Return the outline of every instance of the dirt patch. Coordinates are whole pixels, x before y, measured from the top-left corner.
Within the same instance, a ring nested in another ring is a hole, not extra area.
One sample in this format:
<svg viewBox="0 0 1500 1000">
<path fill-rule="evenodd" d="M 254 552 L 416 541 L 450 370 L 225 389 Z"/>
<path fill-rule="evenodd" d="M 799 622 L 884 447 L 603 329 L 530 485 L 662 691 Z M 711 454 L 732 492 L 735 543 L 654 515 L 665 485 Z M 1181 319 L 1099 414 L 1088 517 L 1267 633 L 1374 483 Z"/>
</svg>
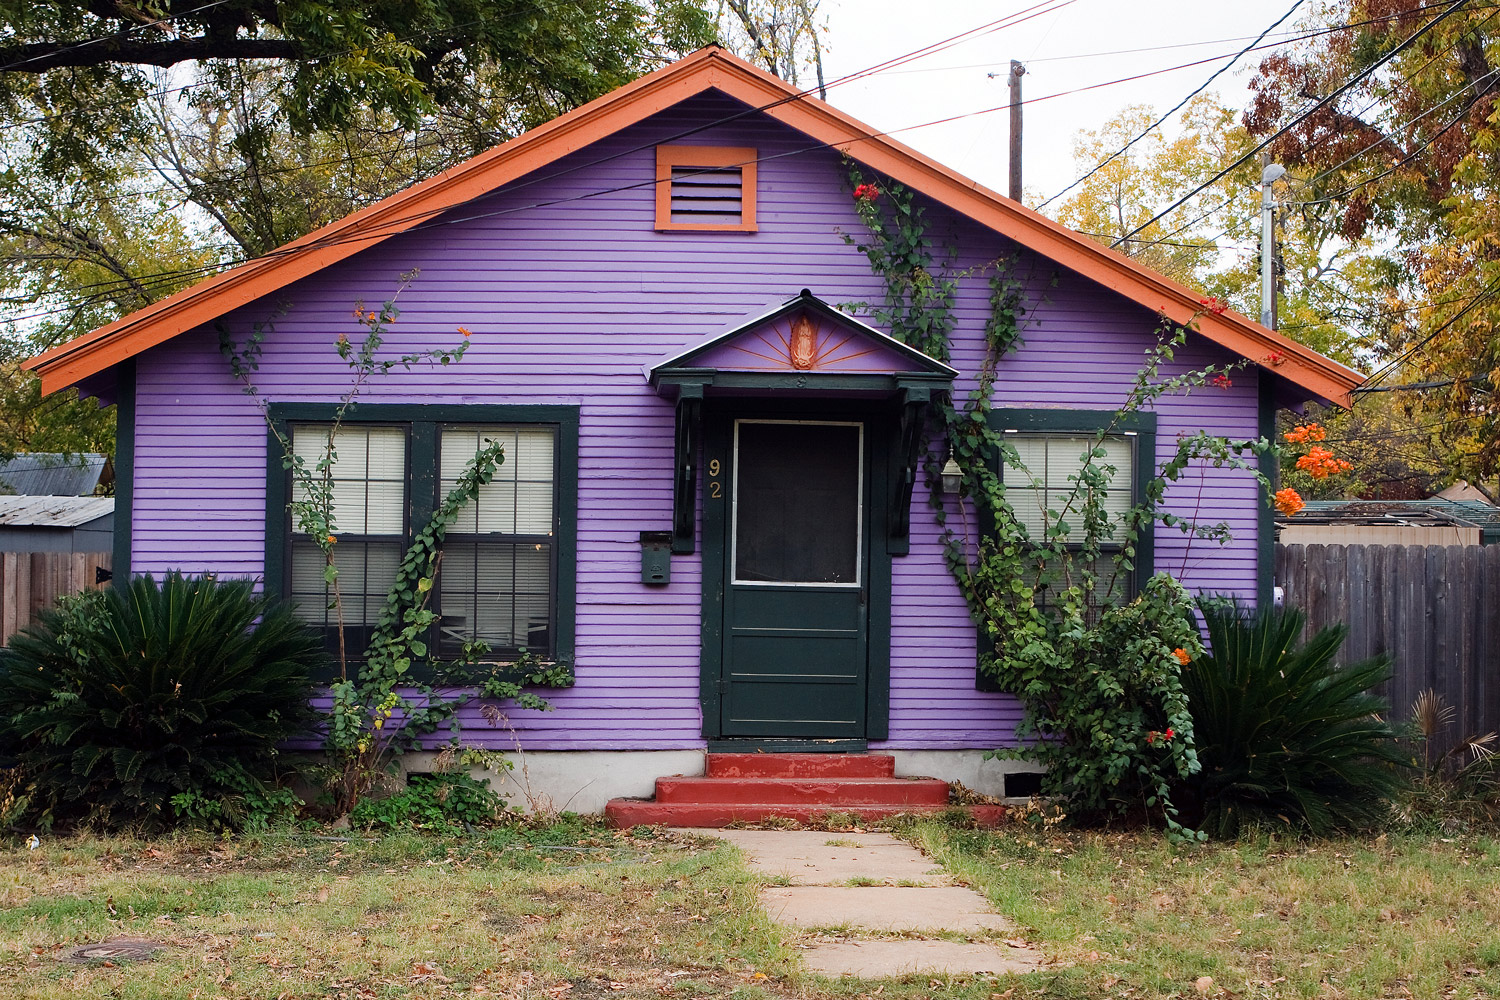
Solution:
<svg viewBox="0 0 1500 1000">
<path fill-rule="evenodd" d="M 147 961 L 153 958 L 165 945 L 159 942 L 141 939 L 118 939 L 98 943 L 79 946 L 70 950 L 63 956 L 66 961 L 78 963 L 113 963 Z"/>
</svg>

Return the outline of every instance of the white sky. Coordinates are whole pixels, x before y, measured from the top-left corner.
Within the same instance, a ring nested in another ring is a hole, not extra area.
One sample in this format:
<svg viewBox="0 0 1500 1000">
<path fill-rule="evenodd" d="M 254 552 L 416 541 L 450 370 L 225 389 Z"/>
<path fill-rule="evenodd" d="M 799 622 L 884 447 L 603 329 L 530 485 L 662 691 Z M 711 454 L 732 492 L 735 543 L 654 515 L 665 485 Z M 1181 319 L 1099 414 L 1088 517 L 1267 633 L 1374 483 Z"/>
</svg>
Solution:
<svg viewBox="0 0 1500 1000">
<path fill-rule="evenodd" d="M 1023 176 L 1028 203 L 1054 195 L 1080 174 L 1071 157 L 1075 132 L 1102 126 L 1126 106 L 1145 103 L 1163 113 L 1209 78 L 1234 53 L 1287 12 L 1293 0 L 1135 0 L 1074 0 L 1072 4 L 889 71 L 830 88 L 828 102 L 879 129 L 896 131 L 895 138 L 1004 194 L 1008 187 L 1008 65 L 1013 57 L 1025 63 L 1024 101 L 1216 56 L 1212 62 L 1025 106 Z M 823 0 L 821 10 L 828 15 L 824 77 L 830 81 L 1031 7 L 1034 0 Z M 1243 108 L 1248 101 L 1247 83 L 1268 49 L 1246 56 L 1211 87 L 1229 107 Z M 1299 19 L 1319 6 L 1309 1 L 1265 40 L 1287 35 Z M 907 130 L 910 126 L 990 108 L 1001 110 L 931 127 Z M 1143 48 L 1157 50 L 1082 58 L 1076 57 Z"/>
</svg>

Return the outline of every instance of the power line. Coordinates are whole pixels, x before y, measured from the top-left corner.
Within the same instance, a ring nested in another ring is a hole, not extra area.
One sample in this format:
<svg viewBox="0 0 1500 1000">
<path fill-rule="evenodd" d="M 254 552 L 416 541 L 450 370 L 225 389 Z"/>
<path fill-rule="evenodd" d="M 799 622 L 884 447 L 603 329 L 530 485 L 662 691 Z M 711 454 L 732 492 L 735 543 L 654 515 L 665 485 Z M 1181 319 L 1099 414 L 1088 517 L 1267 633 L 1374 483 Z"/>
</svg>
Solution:
<svg viewBox="0 0 1500 1000">
<path fill-rule="evenodd" d="M 1455 0 L 1450 6 L 1370 65 L 1276 131 L 1248 152 L 1157 214 L 1128 233 L 1127 237 L 1135 235 L 1188 201 L 1199 192 L 1211 186 L 1257 154 L 1309 116 L 1338 98 L 1398 54 L 1408 48 L 1465 4 L 1468 0 Z M 1123 238 L 1112 245 L 1123 242 Z"/>
<path fill-rule="evenodd" d="M 1427 345 L 1442 332 L 1500 289 L 1500 276 L 1490 282 L 1480 293 L 1476 295 L 1461 309 L 1429 333 L 1422 339 L 1373 374 L 1355 393 L 1367 393 L 1375 391 L 1375 386 L 1405 361 Z"/>
<path fill-rule="evenodd" d="M 1389 175 L 1416 156 L 1424 148 L 1434 142 L 1465 115 L 1474 102 L 1470 103 L 1455 119 L 1397 164 L 1377 175 L 1366 179 L 1335 195 L 1321 199 L 1284 203 L 1305 206 L 1309 206 L 1328 202 L 1347 195 L 1360 187 Z M 1239 195 L 1232 195 L 1221 203 L 1206 210 L 1197 216 L 1179 225 L 1159 239 L 1148 241 L 1131 240 L 1130 242 L 1145 242 L 1146 246 L 1155 245 L 1185 231 L 1204 219 L 1231 206 Z M 1461 91 L 1405 122 L 1390 127 L 1390 131 L 1398 131 L 1409 127 L 1461 95 Z M 1334 167 L 1305 182 L 1309 185 L 1315 184 L 1318 180 L 1351 162 L 1359 156 L 1381 144 L 1377 141 Z M 1404 77 L 1403 82 L 1410 82 L 1452 49 L 1448 48 L 1436 53 L 1419 67 Z M 1334 136 L 1330 133 L 1317 140 L 1310 148 L 1329 141 Z M 1498 11 L 1482 20 L 1479 26 L 1500 15 Z M 1365 111 L 1379 103 L 1380 97 L 1366 106 Z M 1492 70 L 1488 76 L 1500 71 Z"/>
<path fill-rule="evenodd" d="M 1209 216 L 1227 208 L 1235 201 L 1238 195 L 1232 195 L 1218 205 L 1209 209 L 1165 234 L 1163 240 L 1183 232 Z M 1402 78 L 1402 83 L 1411 83 L 1444 55 L 1452 51 L 1452 47 L 1436 52 L 1420 66 Z M 1387 130 L 1393 132 L 1408 128 L 1459 95 L 1455 94 L 1448 99 L 1405 122 L 1390 126 Z M 1317 183 L 1321 178 L 1346 165 L 1354 159 L 1379 145 L 1377 141 L 1329 170 L 1322 173 L 1306 182 L 1310 186 Z M 1309 148 L 1328 142 L 1334 137 L 1330 132 L 1313 143 Z M 1475 27 L 1481 27 L 1500 14 L 1500 8 L 1496 8 L 1496 13 L 1490 14 Z M 1359 114 L 1363 114 L 1380 102 L 1383 98 L 1378 97 L 1363 108 Z M 1296 202 L 1300 205 L 1318 205 L 1318 201 Z M 1151 241 L 1148 246 L 1161 241 Z"/>
<path fill-rule="evenodd" d="M 1036 207 L 1038 211 L 1075 188 L 1126 152 L 1166 121 L 1195 97 L 1204 92 L 1212 83 L 1233 66 L 1246 54 L 1251 51 L 1269 34 L 1293 15 L 1306 0 L 1295 0 L 1292 6 L 1279 18 L 1258 35 L 1251 44 L 1240 50 L 1228 61 L 1209 76 L 1207 80 L 1154 122 L 1147 126 L 1143 131 L 1080 177 Z"/>
</svg>

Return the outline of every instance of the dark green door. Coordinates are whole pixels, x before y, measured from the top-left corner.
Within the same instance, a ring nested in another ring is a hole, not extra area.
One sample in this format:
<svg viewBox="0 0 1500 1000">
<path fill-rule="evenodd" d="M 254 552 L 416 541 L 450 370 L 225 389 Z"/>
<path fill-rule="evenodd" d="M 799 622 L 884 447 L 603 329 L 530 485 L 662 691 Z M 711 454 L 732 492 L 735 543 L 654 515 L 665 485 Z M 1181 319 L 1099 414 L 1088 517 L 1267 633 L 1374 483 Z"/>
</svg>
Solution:
<svg viewBox="0 0 1500 1000">
<path fill-rule="evenodd" d="M 733 421 L 724 564 L 724 612 L 720 731 L 725 738 L 865 739 L 867 732 L 869 524 L 869 465 L 866 426 L 860 421 L 741 419 Z"/>
</svg>

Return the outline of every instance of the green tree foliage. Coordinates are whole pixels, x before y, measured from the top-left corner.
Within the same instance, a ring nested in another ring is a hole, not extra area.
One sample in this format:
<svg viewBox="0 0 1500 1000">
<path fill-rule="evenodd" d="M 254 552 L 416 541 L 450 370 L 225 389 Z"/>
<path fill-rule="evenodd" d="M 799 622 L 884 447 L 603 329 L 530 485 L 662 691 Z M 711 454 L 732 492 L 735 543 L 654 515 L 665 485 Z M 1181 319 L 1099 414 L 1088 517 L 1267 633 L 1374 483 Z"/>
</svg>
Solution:
<svg viewBox="0 0 1500 1000">
<path fill-rule="evenodd" d="M 0 363 L 0 448 L 32 448 L 45 437 L 55 449 L 112 451 L 112 436 L 92 403 L 38 404 L 33 380 L 8 362 L 47 349 L 180 289 L 236 261 L 262 254 L 569 110 L 713 38 L 715 13 L 699 0 L 474 0 L 396 4 L 173 0 L 145 5 L 0 0 L 0 114 L 6 127 L 0 153 L 0 300 L 8 319 L 6 361 Z"/>
<path fill-rule="evenodd" d="M 1181 673 L 1193 724 L 1201 770 L 1182 781 L 1178 800 L 1187 815 L 1197 815 L 1200 829 L 1230 837 L 1245 825 L 1289 826 L 1318 834 L 1370 825 L 1387 817 L 1391 801 L 1407 784 L 1399 765 L 1411 762 L 1396 740 L 1401 735 L 1380 717 L 1388 706 L 1370 691 L 1390 676 L 1389 658 L 1381 657 L 1341 667 L 1335 662 L 1347 628 L 1324 628 L 1304 643 L 1299 641 L 1306 616 L 1291 609 L 1265 609 L 1253 614 L 1224 601 L 1201 601 L 1211 653 L 1197 658 Z"/>
<path fill-rule="evenodd" d="M 1447 455 L 1445 474 L 1492 482 L 1500 463 L 1500 416 L 1493 402 L 1494 375 L 1500 367 L 1500 255 L 1497 251 L 1500 211 L 1493 194 L 1500 172 L 1500 135 L 1496 129 L 1496 97 L 1500 92 L 1500 19 L 1490 4 L 1430 4 L 1420 0 L 1345 0 L 1323 6 L 1308 28 L 1342 26 L 1265 60 L 1252 84 L 1257 95 L 1244 120 L 1251 135 L 1271 139 L 1271 153 L 1304 178 L 1296 194 L 1309 211 L 1319 212 L 1344 240 L 1371 240 L 1388 285 L 1385 295 L 1366 304 L 1379 314 L 1363 350 L 1386 383 L 1434 383 L 1401 395 L 1398 403 L 1410 426 L 1426 426 Z"/>
<path fill-rule="evenodd" d="M 112 160 L 120 137 L 147 129 L 141 98 L 160 87 L 150 69 L 192 64 L 205 70 L 193 84 L 212 103 L 227 107 L 237 92 L 234 69 L 244 63 L 273 63 L 285 69 L 285 82 L 270 99 L 279 113 L 303 131 L 346 126 L 362 112 L 390 113 L 407 126 L 440 108 L 472 106 L 500 95 L 531 105 L 536 115 L 574 106 L 617 86 L 657 63 L 661 51 L 695 47 L 712 33 L 708 13 L 690 0 L 457 0 L 381 3 L 368 0 L 269 0 L 160 0 L 142 5 L 122 2 L 3 0 L 0 9 L 6 37 L 0 45 L 0 109 L 13 119 L 49 115 L 39 126 L 48 166 Z"/>
<path fill-rule="evenodd" d="M 1058 221 L 1108 246 L 1122 240 L 1117 249 L 1149 266 L 1183 282 L 1198 282 L 1218 265 L 1219 249 L 1245 242 L 1256 221 L 1245 216 L 1243 192 L 1255 174 L 1249 165 L 1203 191 L 1160 220 L 1147 224 L 1161 207 L 1221 169 L 1248 148 L 1247 135 L 1233 124 L 1234 112 L 1205 95 L 1193 99 L 1185 108 L 1175 137 L 1156 128 L 1121 155 L 1108 159 L 1158 119 L 1157 111 L 1147 105 L 1133 105 L 1098 130 L 1081 130 L 1075 138 L 1074 159 L 1080 173 L 1089 175 L 1057 208 Z"/>
<path fill-rule="evenodd" d="M 149 576 L 73 599 L 59 610 L 42 612 L 39 623 L 18 634 L 0 657 L 0 739 L 19 762 L 31 784 L 31 807 L 43 821 L 87 818 L 94 822 L 160 824 L 170 819 L 174 800 L 202 818 L 231 816 L 268 801 L 278 743 L 303 733 L 310 722 L 310 675 L 327 669 L 321 637 L 295 617 L 290 607 L 255 593 L 253 580 L 217 581 L 172 573 L 159 583 Z"/>
</svg>

